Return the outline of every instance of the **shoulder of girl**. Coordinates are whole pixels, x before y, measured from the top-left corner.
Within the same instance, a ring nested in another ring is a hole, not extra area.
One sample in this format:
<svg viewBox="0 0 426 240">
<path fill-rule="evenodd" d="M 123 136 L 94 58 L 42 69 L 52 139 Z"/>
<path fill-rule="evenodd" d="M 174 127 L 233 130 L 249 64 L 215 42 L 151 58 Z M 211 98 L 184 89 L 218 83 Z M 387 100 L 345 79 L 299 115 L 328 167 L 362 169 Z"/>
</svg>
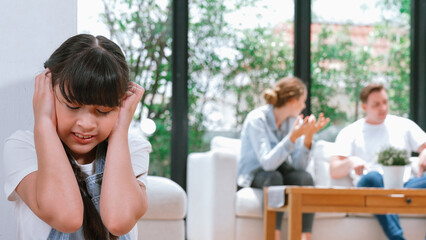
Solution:
<svg viewBox="0 0 426 240">
<path fill-rule="evenodd" d="M 133 133 L 129 133 L 128 136 L 129 147 L 136 146 L 145 148 L 146 147 L 151 148 L 151 145 L 147 138 L 141 134 Z"/>
<path fill-rule="evenodd" d="M 6 137 L 5 141 L 14 140 L 24 141 L 29 143 L 33 143 L 34 141 L 34 135 L 32 131 L 26 130 L 18 130 L 13 133 L 7 138 Z"/>
</svg>

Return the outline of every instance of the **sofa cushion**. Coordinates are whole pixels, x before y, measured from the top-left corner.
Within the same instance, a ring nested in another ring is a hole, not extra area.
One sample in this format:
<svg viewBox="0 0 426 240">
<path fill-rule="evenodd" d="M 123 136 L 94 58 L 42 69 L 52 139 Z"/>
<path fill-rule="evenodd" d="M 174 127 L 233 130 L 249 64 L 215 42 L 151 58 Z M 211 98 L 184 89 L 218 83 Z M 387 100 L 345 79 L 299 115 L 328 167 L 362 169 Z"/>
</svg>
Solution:
<svg viewBox="0 0 426 240">
<path fill-rule="evenodd" d="M 167 178 L 155 176 L 148 176 L 147 192 L 148 204 L 148 209 L 146 213 L 142 218 L 148 220 L 172 220 L 183 219 L 186 215 L 186 210 L 187 200 L 185 192 L 178 184 Z"/>
<path fill-rule="evenodd" d="M 320 186 L 330 186 L 329 163 L 331 155 L 332 157 L 333 147 L 333 143 L 322 140 L 319 140 L 313 144 L 311 152 L 311 163 L 313 163 L 313 167 L 314 171 L 313 174 L 315 185 Z"/>
<path fill-rule="evenodd" d="M 254 188 L 242 188 L 236 193 L 235 208 L 236 216 L 244 218 L 248 217 L 249 218 L 263 218 L 263 190 Z M 315 213 L 315 219 L 336 218 L 342 218 L 346 216 L 346 213 Z M 283 215 L 286 219 L 287 214 Z"/>
<path fill-rule="evenodd" d="M 248 188 L 243 188 L 239 190 L 236 194 L 235 207 L 235 211 L 237 216 L 246 217 L 263 218 L 263 191 L 260 189 L 251 188 L 247 187 Z"/>
</svg>

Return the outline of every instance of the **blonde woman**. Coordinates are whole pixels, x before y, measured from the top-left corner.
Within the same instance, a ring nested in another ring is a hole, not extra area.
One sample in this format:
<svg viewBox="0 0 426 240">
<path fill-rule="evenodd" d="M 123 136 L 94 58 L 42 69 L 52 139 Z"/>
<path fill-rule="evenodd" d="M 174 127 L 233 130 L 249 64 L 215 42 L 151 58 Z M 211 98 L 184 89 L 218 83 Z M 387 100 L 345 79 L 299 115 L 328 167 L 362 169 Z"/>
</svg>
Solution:
<svg viewBox="0 0 426 240">
<path fill-rule="evenodd" d="M 262 188 L 266 186 L 283 185 L 297 185 L 308 186 L 313 185 L 313 180 L 310 174 L 305 171 L 308 164 L 313 135 L 321 129 L 328 123 L 329 119 L 320 114 L 317 120 L 313 114 L 304 118 L 301 114 L 302 110 L 306 107 L 305 102 L 307 98 L 307 89 L 304 83 L 297 77 L 287 77 L 278 81 L 272 89 L 268 89 L 263 93 L 267 104 L 252 111 L 246 117 L 241 134 L 241 152 L 238 164 L 238 177 L 237 182 L 240 187 L 247 187 Z M 313 214 L 303 214 L 302 239 L 310 239 L 312 230 Z M 281 229 L 282 213 L 277 213 L 275 239 L 281 239 Z"/>
</svg>

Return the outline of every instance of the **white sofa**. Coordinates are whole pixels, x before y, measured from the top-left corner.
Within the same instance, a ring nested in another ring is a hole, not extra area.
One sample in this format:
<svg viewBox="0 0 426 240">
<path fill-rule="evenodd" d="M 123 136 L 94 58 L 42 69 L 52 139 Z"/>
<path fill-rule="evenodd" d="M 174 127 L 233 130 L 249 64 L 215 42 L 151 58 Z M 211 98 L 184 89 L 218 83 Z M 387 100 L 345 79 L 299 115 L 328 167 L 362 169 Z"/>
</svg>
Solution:
<svg viewBox="0 0 426 240">
<path fill-rule="evenodd" d="M 187 240 L 256 240 L 263 239 L 263 195 L 261 189 L 244 188 L 237 191 L 236 179 L 237 157 L 240 147 L 240 140 L 223 137 L 214 137 L 211 142 L 211 149 L 207 152 L 190 154 L 188 158 L 187 181 L 188 206 L 187 221 Z M 387 239 L 376 219 L 370 214 L 322 213 L 316 213 L 313 228 L 312 239 L 317 240 L 339 240 L 343 239 L 348 240 L 357 239 L 370 240 Z M 329 160 L 333 150 L 333 143 L 318 140 L 313 146 L 311 156 L 311 162 L 307 170 L 313 175 L 316 186 L 347 186 L 352 183 L 348 179 L 332 180 L 329 176 Z M 426 215 L 401 215 L 400 218 L 406 240 L 424 239 L 426 231 Z M 284 217 L 282 229 L 286 232 L 287 224 L 286 215 Z M 283 239 L 287 238 L 284 233 Z"/>
<path fill-rule="evenodd" d="M 185 240 L 185 224 L 184 219 L 186 215 L 187 199 L 185 191 L 176 183 L 169 179 L 162 177 L 152 176 L 148 176 L 147 191 L 148 205 L 148 209 L 146 213 L 138 222 L 138 240 L 144 240 L 148 239 L 153 240 Z"/>
</svg>

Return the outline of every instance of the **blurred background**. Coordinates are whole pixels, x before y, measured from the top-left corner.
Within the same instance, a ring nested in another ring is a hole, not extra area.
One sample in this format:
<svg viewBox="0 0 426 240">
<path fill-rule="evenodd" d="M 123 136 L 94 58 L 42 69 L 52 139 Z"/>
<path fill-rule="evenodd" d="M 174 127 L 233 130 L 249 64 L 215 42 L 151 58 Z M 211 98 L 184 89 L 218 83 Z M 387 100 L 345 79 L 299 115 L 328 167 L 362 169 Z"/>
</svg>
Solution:
<svg viewBox="0 0 426 240">
<path fill-rule="evenodd" d="M 294 0 L 211 1 L 189 0 L 188 57 L 189 152 L 208 150 L 211 137 L 218 135 L 238 138 L 246 113 L 258 106 L 264 104 L 261 92 L 281 77 L 293 75 L 294 61 Z M 313 0 L 311 4 L 311 107 L 310 111 L 316 115 L 323 111 L 333 121 L 316 137 L 333 141 L 339 130 L 346 124 L 363 116 L 358 98 L 359 92 L 367 82 L 380 82 L 389 88 L 391 113 L 408 117 L 410 106 L 410 1 L 374 0 Z M 125 52 L 132 72 L 132 80 L 142 85 L 146 90 L 141 109 L 134 118 L 136 122 L 147 117 L 155 122 L 157 129 L 149 138 L 154 150 L 151 156 L 150 174 L 170 177 L 170 146 L 164 143 L 170 142 L 171 120 L 171 95 L 172 13 L 171 0 L 130 0 L 124 1 L 104 0 L 88 1 L 78 0 L 78 32 L 104 35 L 118 42 Z"/>
</svg>

